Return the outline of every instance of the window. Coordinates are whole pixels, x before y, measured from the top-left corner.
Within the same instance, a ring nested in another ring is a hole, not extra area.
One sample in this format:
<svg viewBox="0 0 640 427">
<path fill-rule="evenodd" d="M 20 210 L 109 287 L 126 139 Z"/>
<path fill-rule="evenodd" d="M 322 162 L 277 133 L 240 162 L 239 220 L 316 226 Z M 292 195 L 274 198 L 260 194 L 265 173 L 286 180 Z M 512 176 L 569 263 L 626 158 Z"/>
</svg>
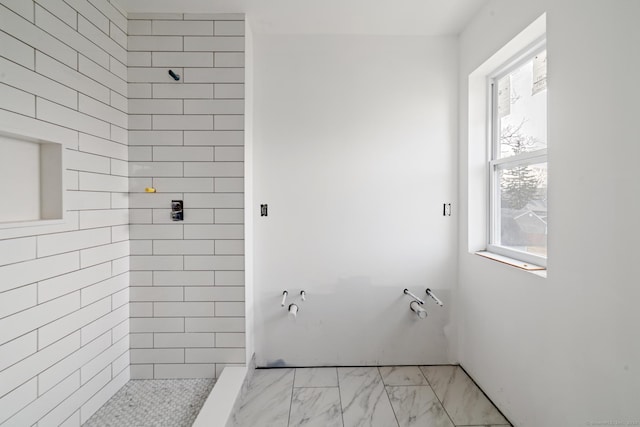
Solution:
<svg viewBox="0 0 640 427">
<path fill-rule="evenodd" d="M 522 261 L 546 267 L 547 249 L 547 187 L 548 183 L 547 168 L 547 93 L 546 50 L 544 42 L 540 42 L 505 65 L 490 78 L 491 110 L 491 141 L 489 167 L 489 234 L 488 251 Z"/>
</svg>

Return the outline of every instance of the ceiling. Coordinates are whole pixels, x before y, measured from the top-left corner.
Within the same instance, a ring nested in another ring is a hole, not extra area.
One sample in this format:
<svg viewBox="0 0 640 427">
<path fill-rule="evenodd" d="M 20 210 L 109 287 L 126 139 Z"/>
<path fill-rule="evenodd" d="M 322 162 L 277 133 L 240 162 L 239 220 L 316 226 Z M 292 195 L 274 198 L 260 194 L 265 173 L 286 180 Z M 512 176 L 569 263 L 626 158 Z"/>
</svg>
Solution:
<svg viewBox="0 0 640 427">
<path fill-rule="evenodd" d="M 360 34 L 383 35 L 445 35 L 458 34 L 470 19 L 488 0 L 110 0 L 129 12 L 186 13 L 245 13 L 254 31 L 258 33 L 287 34 Z"/>
</svg>

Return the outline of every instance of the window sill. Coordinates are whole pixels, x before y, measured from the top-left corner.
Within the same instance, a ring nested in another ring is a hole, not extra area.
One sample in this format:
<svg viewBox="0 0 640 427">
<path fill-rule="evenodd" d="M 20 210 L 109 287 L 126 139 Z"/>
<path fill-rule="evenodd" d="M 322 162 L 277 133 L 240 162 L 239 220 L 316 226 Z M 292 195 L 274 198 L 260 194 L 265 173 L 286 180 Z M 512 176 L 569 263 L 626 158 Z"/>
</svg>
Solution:
<svg viewBox="0 0 640 427">
<path fill-rule="evenodd" d="M 547 272 L 545 267 L 532 264 L 517 260 L 511 258 L 486 251 L 479 251 L 474 253 L 485 258 L 515 267 L 531 273 L 541 277 L 546 278 L 547 276 Z"/>
</svg>

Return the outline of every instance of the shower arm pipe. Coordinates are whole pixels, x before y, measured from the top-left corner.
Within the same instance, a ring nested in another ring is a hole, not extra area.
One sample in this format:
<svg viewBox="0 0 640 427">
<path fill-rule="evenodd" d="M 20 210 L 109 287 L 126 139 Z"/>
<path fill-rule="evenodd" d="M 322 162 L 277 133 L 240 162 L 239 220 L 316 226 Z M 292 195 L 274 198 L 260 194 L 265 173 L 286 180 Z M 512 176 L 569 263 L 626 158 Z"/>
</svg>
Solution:
<svg viewBox="0 0 640 427">
<path fill-rule="evenodd" d="M 423 300 L 411 292 L 407 289 L 404 289 L 404 294 L 411 296 L 416 301 L 420 304 L 422 305 L 424 304 L 424 300 Z"/>
<path fill-rule="evenodd" d="M 286 304 L 286 299 L 288 295 L 288 291 L 286 290 L 284 290 L 282 294 L 283 295 L 281 305 L 283 308 Z"/>
<path fill-rule="evenodd" d="M 301 299 L 302 301 L 306 301 L 306 292 L 303 290 L 301 290 L 300 293 Z"/>
<path fill-rule="evenodd" d="M 438 305 L 442 307 L 444 306 L 441 300 L 438 299 L 428 287 L 426 290 L 427 295 L 431 297 Z"/>
</svg>

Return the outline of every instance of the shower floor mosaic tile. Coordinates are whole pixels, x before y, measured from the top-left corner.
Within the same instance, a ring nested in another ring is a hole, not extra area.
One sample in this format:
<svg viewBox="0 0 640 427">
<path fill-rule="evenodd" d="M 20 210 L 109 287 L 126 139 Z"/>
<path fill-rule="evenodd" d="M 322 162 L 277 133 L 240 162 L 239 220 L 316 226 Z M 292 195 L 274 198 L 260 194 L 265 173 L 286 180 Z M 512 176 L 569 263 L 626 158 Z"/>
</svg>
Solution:
<svg viewBox="0 0 640 427">
<path fill-rule="evenodd" d="M 256 371 L 236 413 L 232 415 L 232 427 L 377 427 L 399 427 L 420 426 L 439 427 L 484 426 L 488 427 L 511 426 L 507 420 L 459 366 L 398 366 L 392 367 L 299 368 L 295 369 L 262 369 Z"/>
<path fill-rule="evenodd" d="M 187 427 L 191 426 L 214 385 L 215 379 L 172 379 L 170 380 L 131 380 L 122 388 L 82 426 L 86 427 Z"/>
</svg>

